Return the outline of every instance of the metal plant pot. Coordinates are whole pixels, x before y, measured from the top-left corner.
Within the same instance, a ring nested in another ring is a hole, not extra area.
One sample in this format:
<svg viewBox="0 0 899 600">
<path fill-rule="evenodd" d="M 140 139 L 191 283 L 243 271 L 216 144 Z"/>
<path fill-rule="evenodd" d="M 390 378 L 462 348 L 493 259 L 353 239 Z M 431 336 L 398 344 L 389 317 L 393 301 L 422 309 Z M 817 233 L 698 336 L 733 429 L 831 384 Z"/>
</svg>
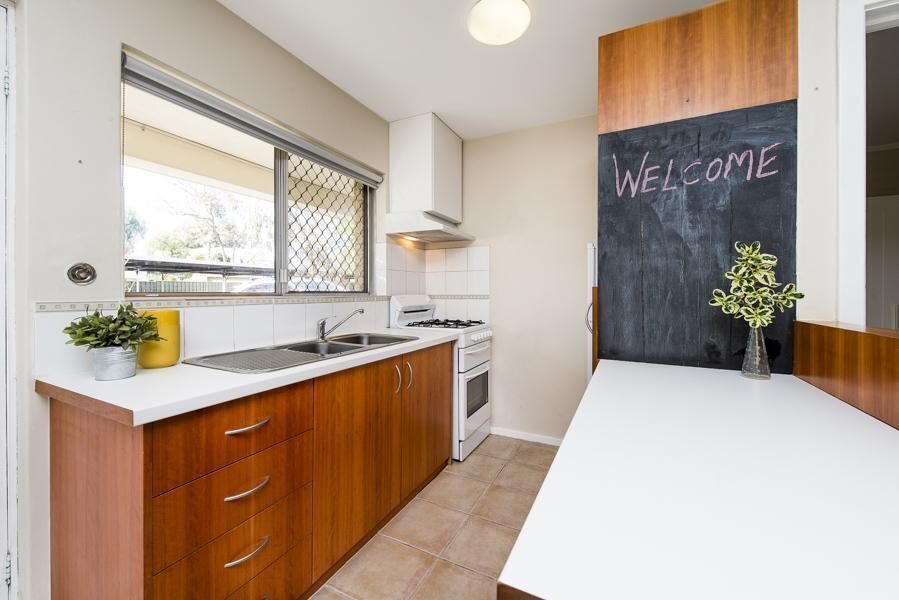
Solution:
<svg viewBox="0 0 899 600">
<path fill-rule="evenodd" d="M 121 347 L 93 348 L 90 353 L 93 363 L 95 380 L 102 381 L 118 380 L 132 377 L 136 374 L 137 356 L 135 351 L 126 351 Z"/>
</svg>

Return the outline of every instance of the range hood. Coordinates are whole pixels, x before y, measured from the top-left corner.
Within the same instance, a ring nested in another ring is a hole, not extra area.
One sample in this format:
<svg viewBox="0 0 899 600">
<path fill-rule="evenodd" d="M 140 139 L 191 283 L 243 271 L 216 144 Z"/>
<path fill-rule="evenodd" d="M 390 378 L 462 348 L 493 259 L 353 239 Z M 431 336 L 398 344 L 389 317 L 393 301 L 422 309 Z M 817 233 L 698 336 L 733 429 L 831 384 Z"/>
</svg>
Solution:
<svg viewBox="0 0 899 600">
<path fill-rule="evenodd" d="M 405 211 L 403 212 L 391 212 L 386 215 L 385 228 L 388 235 L 400 236 L 411 241 L 418 241 L 432 243 L 462 241 L 472 241 L 475 237 L 461 231 L 456 225 L 423 211 Z"/>
</svg>

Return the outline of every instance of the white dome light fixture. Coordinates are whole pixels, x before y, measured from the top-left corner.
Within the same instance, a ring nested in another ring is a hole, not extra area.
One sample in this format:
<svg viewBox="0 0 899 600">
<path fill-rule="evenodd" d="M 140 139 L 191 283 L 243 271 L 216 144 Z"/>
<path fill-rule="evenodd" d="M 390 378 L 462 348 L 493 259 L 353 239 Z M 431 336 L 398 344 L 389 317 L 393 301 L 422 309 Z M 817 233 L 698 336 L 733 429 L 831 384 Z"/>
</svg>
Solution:
<svg viewBox="0 0 899 600">
<path fill-rule="evenodd" d="M 530 9 L 524 0 L 479 0 L 471 10 L 468 17 L 467 24 L 469 32 L 477 41 L 489 45 L 504 45 L 516 40 L 527 30 L 531 19 Z"/>
</svg>

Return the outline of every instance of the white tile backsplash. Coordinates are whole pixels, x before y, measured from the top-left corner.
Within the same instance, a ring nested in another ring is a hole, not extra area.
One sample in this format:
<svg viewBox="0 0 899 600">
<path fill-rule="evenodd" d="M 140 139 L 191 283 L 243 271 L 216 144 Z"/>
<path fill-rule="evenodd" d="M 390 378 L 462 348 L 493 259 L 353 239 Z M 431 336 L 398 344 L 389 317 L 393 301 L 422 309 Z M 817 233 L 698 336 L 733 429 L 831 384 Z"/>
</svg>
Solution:
<svg viewBox="0 0 899 600">
<path fill-rule="evenodd" d="M 468 270 L 467 248 L 454 248 L 450 249 L 446 249 L 445 266 L 446 271 L 461 271 L 463 272 Z"/>
<path fill-rule="evenodd" d="M 32 325 L 33 329 L 33 374 L 38 375 L 52 371 L 57 372 L 61 371 L 68 372 L 91 370 L 91 357 L 84 347 L 78 347 L 65 343 L 70 337 L 61 331 L 75 319 L 84 316 L 84 311 L 79 312 L 56 312 L 34 313 Z"/>
<path fill-rule="evenodd" d="M 468 271 L 486 271 L 490 268 L 489 264 L 490 260 L 489 246 L 474 246 L 468 248 Z"/>
<path fill-rule="evenodd" d="M 223 306 L 200 306 L 181 309 L 181 359 L 261 346 L 290 343 L 314 338 L 317 334 L 314 322 L 325 316 L 343 316 L 358 308 L 365 308 L 365 314 L 354 316 L 335 333 L 343 333 L 384 328 L 389 325 L 389 302 L 385 300 L 361 302 L 333 302 L 298 304 L 262 304 Z M 33 373 L 37 375 L 47 372 L 90 372 L 92 368 L 90 354 L 82 348 L 66 344 L 68 336 L 61 331 L 73 320 L 83 315 L 84 311 L 37 311 L 32 314 L 33 352 Z"/>
<path fill-rule="evenodd" d="M 441 295 L 446 294 L 446 273 L 442 271 L 438 272 L 429 272 L 425 274 L 425 290 L 428 295 Z"/>
<path fill-rule="evenodd" d="M 448 271 L 446 274 L 446 294 L 451 295 L 463 295 L 468 294 L 468 274 L 464 271 L 454 272 L 456 271 Z"/>
<path fill-rule="evenodd" d="M 421 294 L 425 293 L 425 274 L 421 272 L 406 271 L 406 294 Z"/>
<path fill-rule="evenodd" d="M 455 299 L 446 299 L 445 318 L 452 319 L 468 319 L 468 309 L 467 300 Z"/>
<path fill-rule="evenodd" d="M 181 312 L 184 320 L 184 357 L 193 357 L 232 351 L 235 346 L 234 326 L 235 320 L 233 306 L 213 306 L 207 307 L 186 308 Z"/>
<path fill-rule="evenodd" d="M 435 309 L 435 318 L 439 319 L 443 319 L 447 318 L 446 313 L 446 306 L 447 300 L 443 299 L 438 299 L 434 301 L 436 306 Z"/>
<path fill-rule="evenodd" d="M 489 322 L 490 318 L 490 301 L 481 299 L 467 300 L 467 319 L 480 320 Z"/>
<path fill-rule="evenodd" d="M 489 278 L 489 271 L 468 271 L 467 276 L 467 294 L 476 295 L 487 295 L 490 293 Z"/>
<path fill-rule="evenodd" d="M 234 311 L 234 346 L 236 350 L 255 348 L 274 344 L 274 305 L 244 305 L 232 307 Z"/>
<path fill-rule="evenodd" d="M 406 290 L 406 272 L 401 270 L 390 270 L 389 273 L 388 283 L 389 295 L 398 295 L 407 293 Z"/>
<path fill-rule="evenodd" d="M 277 304 L 273 306 L 273 332 L 275 344 L 282 344 L 301 341 L 309 338 L 306 328 L 306 308 L 310 305 L 300 304 Z"/>
<path fill-rule="evenodd" d="M 406 270 L 406 257 L 405 248 L 394 243 L 387 243 L 388 251 L 387 260 L 388 258 L 387 268 L 391 270 L 404 271 Z"/>
<path fill-rule="evenodd" d="M 433 250 L 425 250 L 426 264 L 426 272 L 441 272 L 445 271 L 446 250 L 442 249 L 437 249 Z"/>
<path fill-rule="evenodd" d="M 406 256 L 406 270 L 409 271 L 421 273 L 425 272 L 425 251 L 417 248 L 405 248 Z"/>
</svg>

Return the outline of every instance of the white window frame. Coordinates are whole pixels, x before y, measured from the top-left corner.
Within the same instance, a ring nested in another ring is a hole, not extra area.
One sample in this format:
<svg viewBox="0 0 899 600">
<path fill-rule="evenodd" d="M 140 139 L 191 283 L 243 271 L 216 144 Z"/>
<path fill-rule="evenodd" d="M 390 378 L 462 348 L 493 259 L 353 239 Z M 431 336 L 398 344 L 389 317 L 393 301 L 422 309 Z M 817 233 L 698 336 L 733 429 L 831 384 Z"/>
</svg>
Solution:
<svg viewBox="0 0 899 600">
<path fill-rule="evenodd" d="M 899 0 L 840 0 L 838 7 L 838 104 L 839 118 L 837 142 L 838 186 L 837 216 L 838 250 L 838 272 L 837 319 L 842 322 L 864 325 L 866 321 L 866 79 L 866 36 L 868 32 L 899 24 Z"/>
</svg>

